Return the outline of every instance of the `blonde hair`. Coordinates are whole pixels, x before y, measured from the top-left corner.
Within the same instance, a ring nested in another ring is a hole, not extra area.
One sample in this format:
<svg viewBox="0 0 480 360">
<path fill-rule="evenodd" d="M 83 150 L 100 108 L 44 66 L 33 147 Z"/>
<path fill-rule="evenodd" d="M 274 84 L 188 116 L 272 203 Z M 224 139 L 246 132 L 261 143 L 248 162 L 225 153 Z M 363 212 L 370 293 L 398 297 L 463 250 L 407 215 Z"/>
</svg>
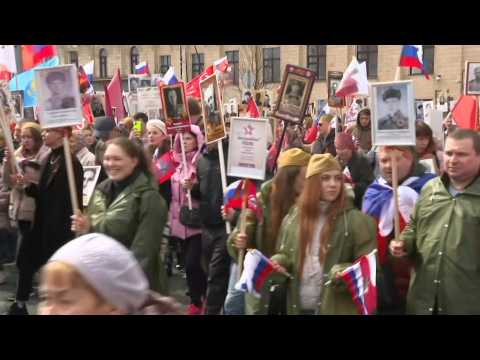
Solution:
<svg viewBox="0 0 480 360">
<path fill-rule="evenodd" d="M 62 283 L 67 285 L 67 287 L 75 288 L 76 287 L 83 288 L 90 292 L 94 295 L 98 302 L 98 304 L 102 304 L 106 303 L 105 299 L 88 283 L 74 267 L 66 263 L 58 261 L 53 261 L 46 264 L 43 268 L 41 274 L 42 281 L 49 275 L 54 281 Z"/>
</svg>

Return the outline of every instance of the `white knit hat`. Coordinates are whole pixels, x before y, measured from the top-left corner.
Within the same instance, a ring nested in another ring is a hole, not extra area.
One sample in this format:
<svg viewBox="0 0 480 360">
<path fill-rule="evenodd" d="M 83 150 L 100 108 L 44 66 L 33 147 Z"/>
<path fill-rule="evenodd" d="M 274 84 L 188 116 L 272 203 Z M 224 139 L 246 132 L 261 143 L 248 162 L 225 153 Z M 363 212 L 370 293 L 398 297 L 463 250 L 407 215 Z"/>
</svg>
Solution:
<svg viewBox="0 0 480 360">
<path fill-rule="evenodd" d="M 87 283 L 91 285 L 107 302 L 128 313 L 132 313 L 140 309 L 148 297 L 149 286 L 148 281 L 139 264 L 131 252 L 119 242 L 103 234 L 91 233 L 79 237 L 65 244 L 48 261 L 58 261 L 71 265 L 77 270 Z"/>
<path fill-rule="evenodd" d="M 164 135 L 167 135 L 167 131 L 166 126 L 164 122 L 158 119 L 152 119 L 148 121 L 146 125 L 148 130 L 149 127 L 155 127 L 159 129 Z"/>
</svg>

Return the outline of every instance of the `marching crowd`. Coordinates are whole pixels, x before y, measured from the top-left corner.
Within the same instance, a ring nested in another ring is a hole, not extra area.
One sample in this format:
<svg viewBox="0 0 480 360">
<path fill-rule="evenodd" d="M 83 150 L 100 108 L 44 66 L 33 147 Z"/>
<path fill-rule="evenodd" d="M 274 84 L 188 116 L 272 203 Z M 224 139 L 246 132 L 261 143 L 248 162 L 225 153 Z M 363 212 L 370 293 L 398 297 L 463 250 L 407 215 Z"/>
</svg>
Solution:
<svg viewBox="0 0 480 360">
<path fill-rule="evenodd" d="M 480 314 L 480 243 L 477 238 L 480 227 L 480 136 L 475 130 L 457 129 L 448 116 L 445 120 L 445 141 L 434 138 L 431 128 L 424 122 L 417 122 L 415 147 L 372 146 L 370 110 L 363 107 L 353 124 L 344 127 L 339 116 L 328 114 L 306 117 L 302 125 L 280 123 L 265 155 L 267 159 L 267 181 L 255 183 L 256 205 L 244 209 L 226 206 L 221 178 L 219 148 L 217 143 L 205 144 L 200 103 L 192 97 L 188 101 L 192 124 L 186 133 L 169 136 L 163 121 L 139 113 L 116 122 L 109 116 L 97 116 L 93 125 L 77 130 L 62 128 L 43 130 L 36 122 L 21 122 L 14 133 L 15 157 L 20 168 L 16 170 L 3 138 L 0 201 L 0 284 L 6 280 L 2 264 L 15 261 L 18 269 L 17 290 L 8 314 L 28 314 L 26 304 L 32 292 L 36 273 L 40 271 L 39 286 L 39 314 L 181 314 L 179 304 L 167 295 L 173 255 L 184 269 L 190 304 L 186 313 L 191 315 L 246 314 L 357 314 L 358 310 L 340 274 L 360 257 L 377 248 L 378 314 Z M 234 288 L 239 275 L 238 253 L 246 249 L 257 249 L 271 259 L 275 272 L 265 283 L 260 298 Z M 78 203 L 82 204 L 83 167 L 97 165 L 102 167 L 95 191 L 86 208 L 72 210 L 63 144 L 66 135 L 70 140 Z M 398 204 L 401 234 L 396 239 L 392 157 L 398 164 Z M 161 253 L 161 241 L 167 226 L 170 247 L 167 256 Z M 223 139 L 224 160 L 228 158 L 228 139 Z M 225 221 L 231 223 L 232 231 L 227 233 Z M 433 168 L 425 167 L 425 160 L 433 162 Z M 238 179 L 227 177 L 227 186 Z M 285 138 L 279 136 L 286 125 Z"/>
</svg>

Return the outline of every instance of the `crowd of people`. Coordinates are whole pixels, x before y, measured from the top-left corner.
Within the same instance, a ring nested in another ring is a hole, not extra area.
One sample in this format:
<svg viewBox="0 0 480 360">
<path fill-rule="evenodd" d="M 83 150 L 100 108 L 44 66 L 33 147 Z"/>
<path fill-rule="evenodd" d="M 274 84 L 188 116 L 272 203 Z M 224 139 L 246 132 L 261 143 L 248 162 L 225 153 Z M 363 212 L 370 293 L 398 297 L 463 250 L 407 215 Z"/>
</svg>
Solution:
<svg viewBox="0 0 480 360">
<path fill-rule="evenodd" d="M 117 121 L 107 116 L 97 116 L 93 124 L 78 130 L 63 128 L 43 130 L 37 122 L 21 122 L 14 133 L 15 154 L 8 153 L 2 133 L 2 160 L 0 199 L 0 286 L 7 279 L 2 264 L 15 262 L 18 270 L 17 287 L 8 315 L 28 315 L 26 304 L 34 289 L 35 275 L 39 273 L 39 314 L 181 314 L 179 303 L 169 296 L 168 284 L 174 262 L 184 270 L 190 304 L 185 312 L 191 315 L 312 314 L 358 314 L 358 309 L 340 273 L 364 255 L 377 248 L 378 314 L 480 314 L 480 245 L 476 238 L 480 223 L 480 139 L 477 131 L 455 128 L 449 115 L 445 120 L 445 139 L 435 139 L 430 126 L 421 121 L 416 124 L 416 146 L 372 146 L 370 109 L 362 108 L 351 126 L 342 126 L 343 120 L 338 114 L 319 113 L 305 118 L 302 124 L 278 123 L 265 154 L 268 166 L 266 181 L 256 181 L 256 207 L 225 207 L 218 142 L 206 145 L 200 107 L 197 100 L 188 98 L 192 124 L 183 134 L 169 135 L 164 122 L 141 113 Z M 266 280 L 259 298 L 234 288 L 239 276 L 238 252 L 255 248 L 270 259 L 275 272 Z M 82 204 L 83 166 L 101 166 L 100 177 L 87 207 L 74 210 L 70 196 L 63 139 L 69 137 L 78 204 Z M 393 187 L 393 162 L 398 165 L 398 202 L 401 236 L 395 237 L 395 203 Z M 161 251 L 163 236 L 169 238 L 167 255 Z M 228 139 L 223 139 L 223 158 L 228 160 Z M 227 186 L 239 179 L 227 177 Z M 432 169 L 424 165 L 425 160 L 433 162 Z M 226 222 L 231 223 L 231 232 L 227 231 Z"/>
</svg>

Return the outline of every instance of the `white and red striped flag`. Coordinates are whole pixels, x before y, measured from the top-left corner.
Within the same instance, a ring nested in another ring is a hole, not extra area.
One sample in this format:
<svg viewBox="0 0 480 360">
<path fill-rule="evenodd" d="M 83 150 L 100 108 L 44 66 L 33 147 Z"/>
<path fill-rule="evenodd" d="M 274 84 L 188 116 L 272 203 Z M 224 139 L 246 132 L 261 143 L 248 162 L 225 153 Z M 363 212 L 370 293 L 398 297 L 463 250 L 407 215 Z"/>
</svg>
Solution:
<svg viewBox="0 0 480 360">
<path fill-rule="evenodd" d="M 341 275 L 342 279 L 346 282 L 351 293 L 354 301 L 362 315 L 370 315 L 374 313 L 377 308 L 376 268 L 376 254 L 377 250 L 375 249 L 370 253 L 359 258 L 354 264 L 343 271 Z"/>
</svg>

